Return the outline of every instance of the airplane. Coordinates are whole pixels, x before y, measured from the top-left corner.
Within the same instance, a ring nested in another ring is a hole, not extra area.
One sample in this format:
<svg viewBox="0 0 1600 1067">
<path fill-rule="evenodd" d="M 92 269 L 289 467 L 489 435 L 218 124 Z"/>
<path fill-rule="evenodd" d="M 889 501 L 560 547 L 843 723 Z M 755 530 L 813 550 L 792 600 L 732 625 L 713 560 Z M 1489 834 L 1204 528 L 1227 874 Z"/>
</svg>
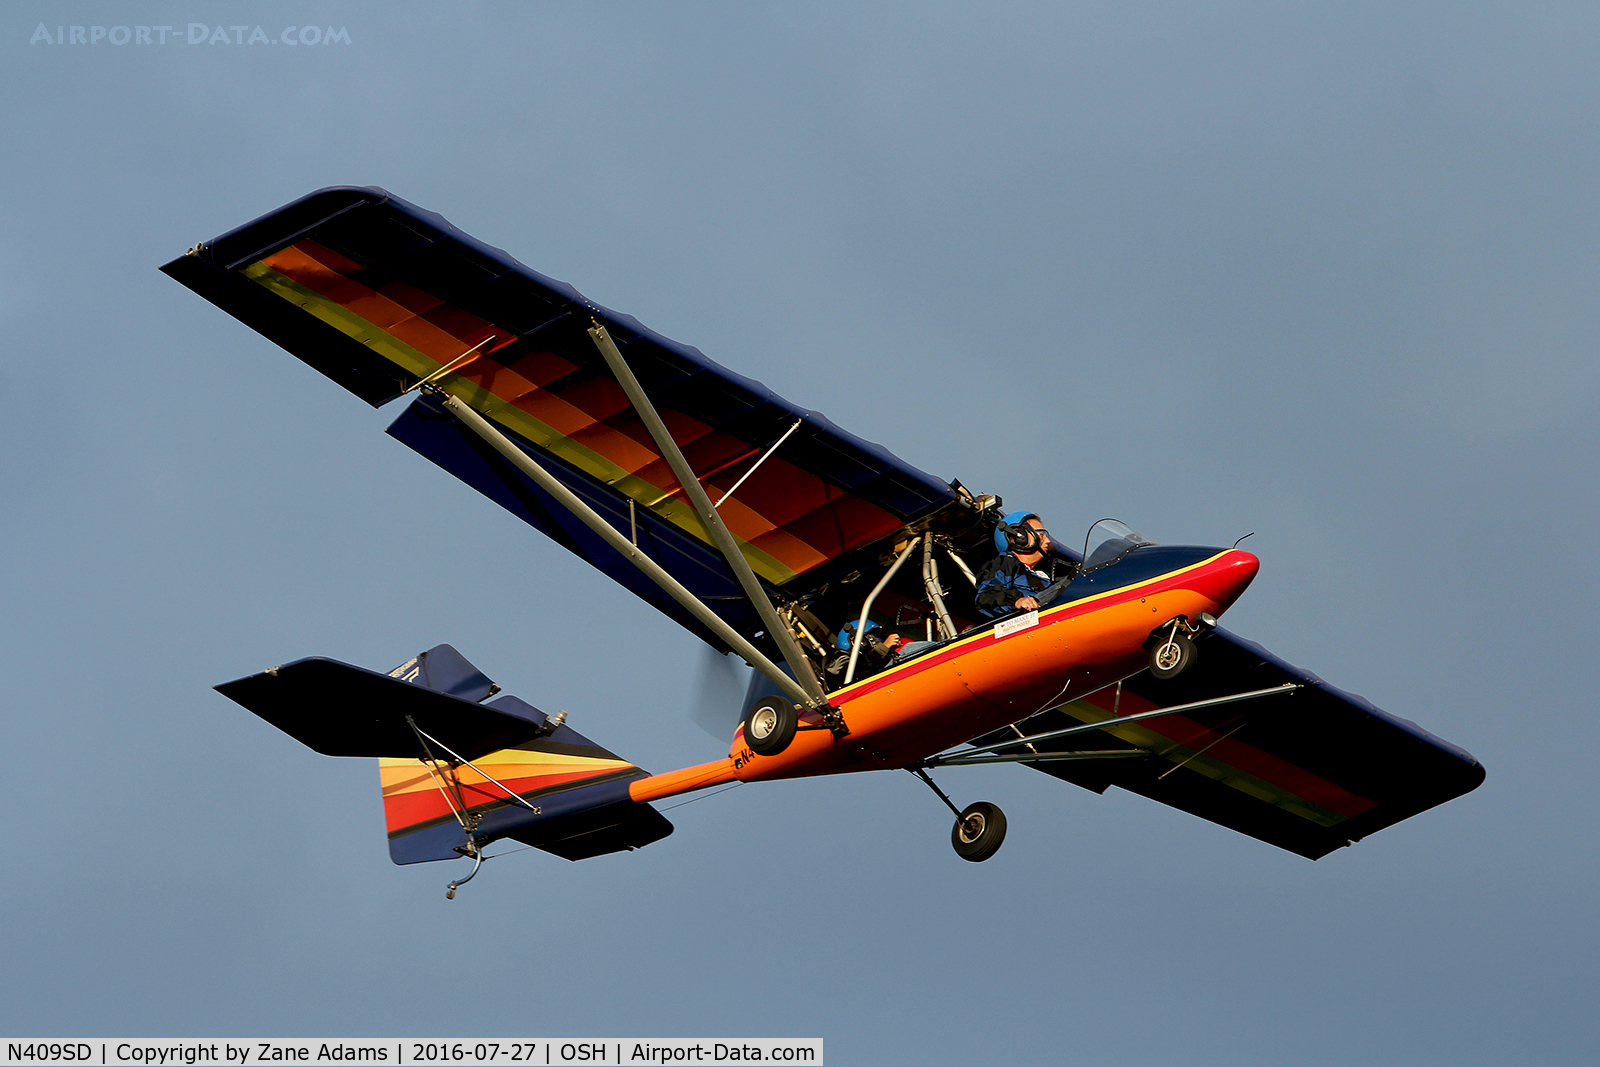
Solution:
<svg viewBox="0 0 1600 1067">
<path fill-rule="evenodd" d="M 511 512 L 706 642 L 753 667 L 743 704 L 727 709 L 728 754 L 695 766 L 651 774 L 499 687 L 448 644 L 435 647 L 386 673 L 314 656 L 216 686 L 221 693 L 321 754 L 378 759 L 391 858 L 398 864 L 469 858 L 471 873 L 450 883 L 448 897 L 479 872 L 492 842 L 509 839 L 572 860 L 643 847 L 673 832 L 656 802 L 721 785 L 880 770 L 911 772 L 953 812 L 952 847 L 974 863 L 993 856 L 1007 834 L 1004 812 L 986 801 L 959 808 L 929 772 L 979 764 L 1017 763 L 1101 794 L 1115 785 L 1313 860 L 1478 787 L 1486 771 L 1471 754 L 1226 630 L 1218 621 L 1258 574 L 1259 558 L 1237 546 L 1156 545 L 1119 520 L 1096 522 L 1079 549 L 1052 541 L 1036 516 L 927 473 L 627 316 L 610 310 L 378 187 L 326 187 L 189 250 L 160 269 L 374 407 L 411 398 L 387 433 Z M 1035 568 L 1034 600 L 982 610 L 979 593 L 996 562 L 1010 555 Z M 460 572 L 490 581 L 512 546 L 452 551 Z"/>
</svg>

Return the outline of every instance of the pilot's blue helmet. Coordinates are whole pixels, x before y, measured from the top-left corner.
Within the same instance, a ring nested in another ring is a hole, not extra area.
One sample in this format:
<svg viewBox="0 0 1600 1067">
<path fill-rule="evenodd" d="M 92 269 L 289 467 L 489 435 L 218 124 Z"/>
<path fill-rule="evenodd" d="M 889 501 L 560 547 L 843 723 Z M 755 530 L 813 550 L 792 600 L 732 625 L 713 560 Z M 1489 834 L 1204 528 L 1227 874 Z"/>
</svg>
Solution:
<svg viewBox="0 0 1600 1067">
<path fill-rule="evenodd" d="M 993 538 L 997 551 L 1001 553 L 1037 551 L 1040 544 L 1037 531 L 1026 525 L 1028 519 L 1040 519 L 1037 514 L 1025 511 L 1015 511 L 1006 515 L 996 529 Z"/>
<path fill-rule="evenodd" d="M 836 639 L 836 647 L 842 651 L 849 651 L 853 643 L 859 620 L 851 620 L 844 625 L 839 632 Z M 869 636 L 875 632 L 881 633 L 884 629 L 878 623 L 868 620 L 866 627 L 866 632 Z"/>
</svg>

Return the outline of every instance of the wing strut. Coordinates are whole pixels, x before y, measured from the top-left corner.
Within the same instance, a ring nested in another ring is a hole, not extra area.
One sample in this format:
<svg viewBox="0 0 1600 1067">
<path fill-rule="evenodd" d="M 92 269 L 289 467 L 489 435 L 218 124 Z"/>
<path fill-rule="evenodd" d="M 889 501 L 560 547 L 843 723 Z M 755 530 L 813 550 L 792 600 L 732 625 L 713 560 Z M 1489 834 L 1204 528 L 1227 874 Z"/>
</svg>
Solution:
<svg viewBox="0 0 1600 1067">
<path fill-rule="evenodd" d="M 693 505 L 705 529 L 722 554 L 805 693 L 804 705 L 820 710 L 828 708 L 828 701 L 809 661 L 782 620 L 688 462 L 685 458 L 604 326 L 596 321 L 588 332 L 614 374 Z"/>
<path fill-rule="evenodd" d="M 811 706 L 811 696 L 744 637 L 663 569 L 477 412 L 455 397 L 431 385 L 430 389 L 445 408 L 605 541 L 612 548 L 634 565 L 736 653 L 771 680 L 786 695 L 797 703 Z M 812 678 L 808 670 L 802 677 Z"/>
</svg>

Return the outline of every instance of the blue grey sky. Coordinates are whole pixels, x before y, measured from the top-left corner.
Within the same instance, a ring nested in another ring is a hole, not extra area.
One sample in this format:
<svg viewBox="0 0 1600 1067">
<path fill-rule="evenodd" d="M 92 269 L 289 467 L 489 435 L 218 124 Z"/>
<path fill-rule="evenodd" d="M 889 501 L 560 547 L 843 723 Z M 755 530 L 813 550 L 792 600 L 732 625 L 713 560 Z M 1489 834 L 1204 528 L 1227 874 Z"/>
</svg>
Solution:
<svg viewBox="0 0 1600 1067">
<path fill-rule="evenodd" d="M 1597 1031 L 1595 627 L 1600 294 L 1600 15 L 1578 4 L 219 4 L 7 4 L 1 17 L 0 518 L 5 774 L 0 832 L 0 1030 L 9 1035 L 502 1035 L 823 1036 L 831 1064 L 1474 1064 L 1590 1062 Z M 377 183 L 936 474 L 1041 512 L 1061 532 L 1116 514 L 1158 541 L 1221 544 L 1253 531 L 1262 574 L 1227 619 L 1232 629 L 1476 753 L 1490 773 L 1479 791 L 1313 863 L 1117 790 L 1102 797 L 1016 766 L 947 773 L 955 797 L 1002 804 L 1011 836 L 988 864 L 963 864 L 949 848 L 948 813 L 907 774 L 746 786 L 674 811 L 675 836 L 639 852 L 571 864 L 532 850 L 495 862 L 452 903 L 442 897 L 455 865 L 391 866 L 372 764 L 317 756 L 211 691 L 210 685 L 313 653 L 383 669 L 448 640 L 505 687 L 645 767 L 668 770 L 725 752 L 687 719 L 701 653 L 695 640 L 381 432 L 395 412 L 376 412 L 156 271 L 170 257 L 317 187 Z M 188 44 L 189 23 L 283 30 L 310 22 L 347 29 L 349 45 Z M 175 25 L 167 44 L 29 43 L 39 25 Z"/>
</svg>

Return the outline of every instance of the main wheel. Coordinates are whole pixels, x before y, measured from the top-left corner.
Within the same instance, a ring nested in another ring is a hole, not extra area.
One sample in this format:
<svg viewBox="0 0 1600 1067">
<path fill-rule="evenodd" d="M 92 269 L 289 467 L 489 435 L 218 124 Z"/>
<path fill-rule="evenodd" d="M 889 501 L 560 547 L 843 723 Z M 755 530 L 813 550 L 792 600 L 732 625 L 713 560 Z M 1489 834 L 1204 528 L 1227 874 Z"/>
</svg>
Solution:
<svg viewBox="0 0 1600 1067">
<path fill-rule="evenodd" d="M 795 705 L 779 697 L 767 697 L 751 709 L 744 724 L 745 743 L 758 755 L 767 756 L 777 755 L 787 748 L 795 734 L 798 718 Z"/>
<path fill-rule="evenodd" d="M 1152 674 L 1156 679 L 1164 680 L 1176 677 L 1194 664 L 1198 657 L 1197 648 L 1186 634 L 1178 633 L 1165 637 L 1158 638 L 1151 651 L 1150 668 Z"/>
<path fill-rule="evenodd" d="M 961 814 L 952 830 L 952 844 L 959 857 L 972 862 L 981 862 L 989 858 L 999 849 L 1005 838 L 1007 827 L 1005 816 L 999 806 L 986 802 L 978 802 L 967 807 Z"/>
</svg>

